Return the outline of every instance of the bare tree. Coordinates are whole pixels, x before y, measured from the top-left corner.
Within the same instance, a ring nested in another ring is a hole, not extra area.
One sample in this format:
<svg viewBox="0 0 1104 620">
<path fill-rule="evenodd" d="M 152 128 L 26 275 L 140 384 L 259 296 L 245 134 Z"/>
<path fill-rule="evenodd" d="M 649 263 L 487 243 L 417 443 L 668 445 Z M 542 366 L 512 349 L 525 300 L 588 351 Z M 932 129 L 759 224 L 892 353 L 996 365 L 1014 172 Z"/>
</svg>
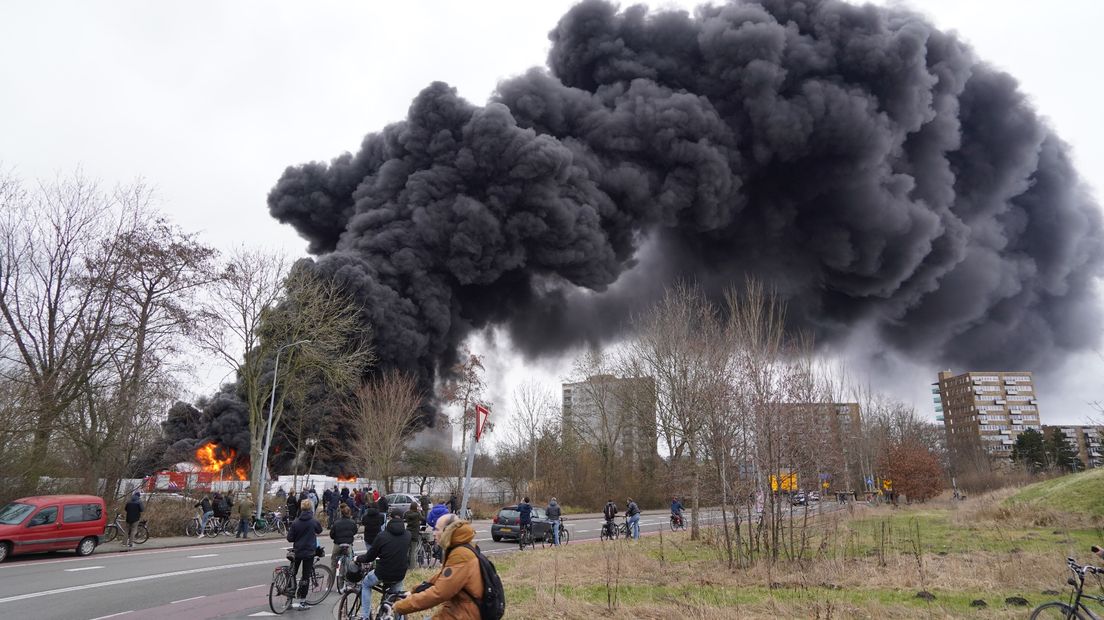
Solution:
<svg viewBox="0 0 1104 620">
<path fill-rule="evenodd" d="M 528 479 L 531 483 L 538 478 L 538 442 L 544 435 L 553 415 L 555 404 L 554 394 L 546 385 L 534 380 L 528 380 L 516 387 L 513 394 L 513 414 L 511 418 L 511 438 L 516 446 L 527 451 L 531 465 L 531 474 Z"/>
<path fill-rule="evenodd" d="M 450 369 L 448 378 L 442 385 L 442 397 L 445 402 L 459 407 L 459 411 L 451 422 L 460 426 L 461 434 L 461 448 L 458 460 L 458 475 L 455 487 L 460 488 L 466 474 L 465 461 L 469 435 L 474 427 L 475 421 L 475 405 L 479 403 L 486 386 L 483 377 L 484 368 L 481 357 L 469 351 L 465 358 Z"/>
<path fill-rule="evenodd" d="M 360 473 L 369 472 L 382 481 L 387 489 L 393 488 L 394 477 L 399 473 L 406 442 L 414 433 L 423 396 L 418 393 L 416 380 L 411 376 L 392 370 L 354 389 L 353 399 L 341 409 L 344 427 L 350 430 L 350 436 L 342 444 L 348 460 Z"/>
</svg>

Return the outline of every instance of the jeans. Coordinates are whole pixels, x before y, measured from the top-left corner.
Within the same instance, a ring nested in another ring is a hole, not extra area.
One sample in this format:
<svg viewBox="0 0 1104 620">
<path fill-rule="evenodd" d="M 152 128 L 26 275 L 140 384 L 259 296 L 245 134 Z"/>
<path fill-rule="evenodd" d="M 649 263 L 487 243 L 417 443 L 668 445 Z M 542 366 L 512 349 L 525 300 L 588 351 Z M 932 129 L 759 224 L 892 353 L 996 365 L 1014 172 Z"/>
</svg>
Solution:
<svg viewBox="0 0 1104 620">
<path fill-rule="evenodd" d="M 639 519 L 639 514 L 635 514 L 629 518 L 629 522 L 631 529 L 632 538 L 635 540 L 638 540 L 640 536 Z"/>
<path fill-rule="evenodd" d="M 560 542 L 559 526 L 560 522 L 558 519 L 550 520 L 552 528 L 553 536 L 553 540 L 554 544 L 558 546 Z"/>
<path fill-rule="evenodd" d="M 207 522 L 213 515 L 213 511 L 207 511 L 202 514 L 200 525 L 200 533 L 204 530 Z"/>
<path fill-rule="evenodd" d="M 372 605 L 372 588 L 381 581 L 376 576 L 374 571 L 370 571 L 365 576 L 362 582 L 361 589 L 361 616 L 363 620 L 367 620 L 373 612 Z M 389 590 L 389 592 L 401 592 L 403 585 L 402 581 L 395 583 Z"/>
<path fill-rule="evenodd" d="M 248 535 L 247 530 L 248 522 L 251 517 L 247 516 L 239 518 L 238 530 L 235 536 L 236 539 L 238 537 L 247 538 Z"/>
<path fill-rule="evenodd" d="M 132 538 L 133 534 L 137 527 L 137 522 L 126 522 L 127 535 L 126 544 L 127 548 L 132 546 Z"/>
</svg>

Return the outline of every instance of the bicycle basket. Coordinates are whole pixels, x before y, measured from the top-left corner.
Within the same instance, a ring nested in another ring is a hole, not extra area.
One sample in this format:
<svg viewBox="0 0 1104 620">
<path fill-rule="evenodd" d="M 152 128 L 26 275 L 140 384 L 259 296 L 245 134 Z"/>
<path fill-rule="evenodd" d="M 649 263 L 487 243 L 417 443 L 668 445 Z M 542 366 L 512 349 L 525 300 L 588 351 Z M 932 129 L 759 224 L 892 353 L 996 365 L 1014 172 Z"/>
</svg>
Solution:
<svg viewBox="0 0 1104 620">
<path fill-rule="evenodd" d="M 362 581 L 365 575 L 365 572 L 360 565 L 355 562 L 349 562 L 346 564 L 345 577 L 346 581 L 350 583 L 358 583 Z"/>
</svg>

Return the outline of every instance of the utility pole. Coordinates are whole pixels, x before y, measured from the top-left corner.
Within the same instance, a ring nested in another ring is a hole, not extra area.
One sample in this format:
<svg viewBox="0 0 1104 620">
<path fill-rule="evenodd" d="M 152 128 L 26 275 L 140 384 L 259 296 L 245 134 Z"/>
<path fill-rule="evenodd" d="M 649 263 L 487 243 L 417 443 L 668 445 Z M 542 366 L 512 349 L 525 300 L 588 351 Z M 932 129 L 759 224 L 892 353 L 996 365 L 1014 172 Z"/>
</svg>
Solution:
<svg viewBox="0 0 1104 620">
<path fill-rule="evenodd" d="M 466 474 L 464 480 L 460 511 L 461 519 L 467 514 L 467 510 L 471 489 L 471 481 L 475 454 L 478 442 L 481 436 L 484 424 L 480 423 L 481 415 L 484 422 L 489 415 L 490 411 L 481 405 L 475 404 L 475 418 L 473 426 L 473 433 L 472 440 L 469 444 L 466 459 Z"/>
<path fill-rule="evenodd" d="M 262 463 L 260 474 L 262 477 L 259 494 L 256 504 L 257 509 L 256 516 L 258 520 L 262 518 L 263 512 L 263 503 L 266 490 L 267 474 L 267 467 L 268 455 L 270 448 L 273 430 L 273 416 L 279 365 L 280 354 L 286 349 L 293 346 L 309 343 L 311 340 L 302 340 L 282 346 L 278 350 L 274 367 L 273 382 L 268 419 L 267 418 L 265 443 L 262 455 Z"/>
</svg>

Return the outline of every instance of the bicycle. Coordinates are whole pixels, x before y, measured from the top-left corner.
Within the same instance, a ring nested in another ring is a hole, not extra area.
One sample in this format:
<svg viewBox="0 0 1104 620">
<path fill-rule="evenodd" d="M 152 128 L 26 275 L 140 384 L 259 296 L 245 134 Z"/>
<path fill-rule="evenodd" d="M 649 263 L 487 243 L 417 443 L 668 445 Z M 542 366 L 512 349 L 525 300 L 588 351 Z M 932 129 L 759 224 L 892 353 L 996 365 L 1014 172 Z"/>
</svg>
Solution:
<svg viewBox="0 0 1104 620">
<path fill-rule="evenodd" d="M 196 514 L 185 526 L 185 534 L 188 536 L 193 537 L 197 536 L 200 530 L 201 515 Z"/>
<path fill-rule="evenodd" d="M 1088 599 L 1104 605 L 1104 597 L 1083 593 L 1085 574 L 1099 575 L 1104 574 L 1104 569 L 1088 565 L 1082 566 L 1077 564 L 1073 558 L 1067 558 L 1067 564 L 1074 576 L 1067 578 L 1067 584 L 1074 588 L 1069 604 L 1059 601 L 1048 602 L 1037 607 L 1030 616 L 1031 620 L 1047 618 L 1056 618 L 1086 620 L 1097 620 L 1100 618 L 1084 605 L 1083 599 Z M 1094 546 L 1093 551 L 1098 553 L 1098 548 Z"/>
<path fill-rule="evenodd" d="M 519 533 L 518 539 L 519 549 L 523 551 L 526 547 L 535 548 L 535 542 L 532 531 L 532 524 L 531 522 L 524 525 Z"/>
<path fill-rule="evenodd" d="M 439 549 L 431 533 L 424 530 L 420 532 L 420 546 L 417 552 L 416 558 L 418 567 L 423 568 L 433 568 L 440 557 Z"/>
<path fill-rule="evenodd" d="M 396 618 L 393 609 L 395 603 L 408 595 L 406 591 L 398 592 L 389 591 L 397 582 L 381 582 L 372 586 L 372 590 L 380 594 L 381 598 L 374 620 L 392 620 Z M 337 607 L 337 620 L 360 620 L 362 607 L 361 588 L 358 583 L 354 588 L 350 582 L 350 587 L 346 588 Z M 366 575 L 369 570 L 367 566 L 362 569 L 362 574 Z"/>
<path fill-rule="evenodd" d="M 670 527 L 671 531 L 684 530 L 686 529 L 685 522 L 684 518 L 681 515 L 672 513 L 670 516 Z"/>
<path fill-rule="evenodd" d="M 570 541 L 570 532 L 565 525 L 562 519 L 561 519 L 558 526 L 559 532 L 559 536 L 560 544 L 567 545 Z"/>
<path fill-rule="evenodd" d="M 126 531 L 126 526 L 121 520 L 121 513 L 116 513 L 114 521 L 106 526 L 102 537 L 102 542 L 112 542 Z M 149 536 L 148 528 L 146 520 L 141 520 L 136 523 L 135 529 L 131 537 L 131 541 L 138 544 L 142 544 L 148 540 Z"/>
<path fill-rule="evenodd" d="M 612 519 L 608 519 L 603 523 L 600 535 L 600 540 L 616 540 L 619 536 L 620 532 L 620 528 Z"/>
<path fill-rule="evenodd" d="M 333 583 L 329 584 L 329 589 L 340 592 L 344 591 L 346 583 L 346 569 L 348 562 L 352 560 L 352 544 L 343 544 L 339 545 L 338 551 L 335 553 L 332 579 Z"/>
<path fill-rule="evenodd" d="M 625 515 L 621 524 L 617 526 L 619 535 L 627 539 L 631 538 L 631 527 L 629 523 L 629 519 L 628 515 Z"/>
<path fill-rule="evenodd" d="M 294 552 L 292 547 L 288 547 L 286 557 L 290 563 L 286 566 L 279 566 L 274 569 L 269 592 L 269 605 L 274 614 L 282 614 L 290 607 L 298 587 L 298 581 L 292 571 L 294 564 Z M 305 600 L 308 605 L 318 605 L 328 596 L 333 579 L 332 570 L 329 566 L 319 563 L 320 558 L 316 556 L 312 562 L 312 570 L 308 583 L 307 596 Z"/>
</svg>

